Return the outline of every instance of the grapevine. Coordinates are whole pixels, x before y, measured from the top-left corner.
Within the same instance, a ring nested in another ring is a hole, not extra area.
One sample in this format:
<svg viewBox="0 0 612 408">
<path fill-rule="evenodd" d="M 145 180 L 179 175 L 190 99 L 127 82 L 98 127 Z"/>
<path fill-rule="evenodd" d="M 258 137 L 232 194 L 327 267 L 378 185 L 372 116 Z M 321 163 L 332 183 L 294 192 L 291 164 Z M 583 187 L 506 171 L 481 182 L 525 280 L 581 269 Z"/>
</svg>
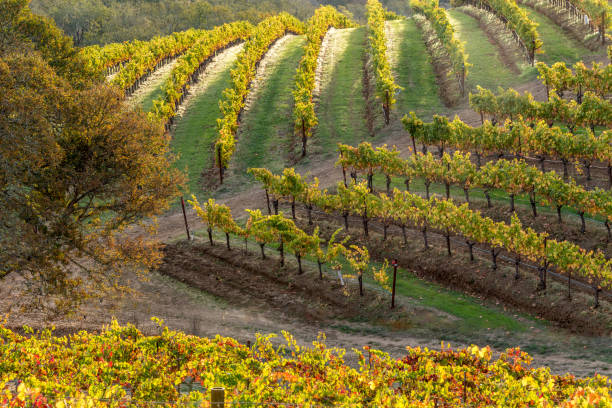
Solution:
<svg viewBox="0 0 612 408">
<path fill-rule="evenodd" d="M 22 336 L 0 325 L 0 353 L 3 357 L 0 372 L 0 405 L 15 407 L 62 408 L 68 406 L 108 407 L 123 406 L 150 406 L 155 401 L 169 407 L 192 406 L 208 406 L 210 388 L 225 387 L 226 405 L 352 406 L 409 407 L 426 408 L 467 405 L 476 408 L 495 406 L 536 407 L 605 407 L 612 403 L 610 379 L 600 375 L 582 379 L 569 375 L 552 375 L 548 367 L 532 368 L 532 357 L 518 348 L 508 349 L 495 359 L 490 347 L 471 346 L 454 350 L 444 343 L 439 351 L 416 347 L 407 347 L 405 356 L 396 359 L 381 351 L 366 347 L 356 350 L 358 365 L 347 365 L 344 360 L 345 350 L 326 346 L 324 337 L 320 337 L 309 346 L 301 347 L 289 333 L 283 331 L 284 343 L 279 347 L 271 342 L 274 335 L 258 335 L 253 344 L 245 345 L 230 337 L 201 338 L 168 329 L 160 319 L 153 319 L 158 325 L 159 335 L 146 336 L 132 325 L 121 326 L 115 321 L 98 333 L 83 332 L 63 337 L 54 336 L 48 331 Z M 187 385 L 200 390 L 178 392 Z"/>
<path fill-rule="evenodd" d="M 403 177 L 407 186 L 414 178 L 424 178 L 428 198 L 430 182 L 445 183 L 448 200 L 450 185 L 458 185 L 466 191 L 475 188 L 483 188 L 487 197 L 489 189 L 500 189 L 512 196 L 523 193 L 529 194 L 534 214 L 537 197 L 556 211 L 561 222 L 561 207 L 573 207 L 581 216 L 583 234 L 585 230 L 584 214 L 604 217 L 609 236 L 612 219 L 612 192 L 597 188 L 590 191 L 572 181 L 567 182 L 554 172 L 543 172 L 519 159 L 510 161 L 502 159 L 479 166 L 473 164 L 469 153 L 455 152 L 452 156 L 446 153 L 439 159 L 434 158 L 431 153 L 423 154 L 416 153 L 405 160 L 399 157 L 400 152 L 396 149 L 390 150 L 385 146 L 374 148 L 368 142 L 363 142 L 357 147 L 339 144 L 340 155 L 337 164 L 342 167 L 344 174 L 348 169 L 354 174 L 365 169 L 369 180 L 374 172 L 380 172 L 386 176 L 388 194 L 391 176 Z"/>
<path fill-rule="evenodd" d="M 388 125 L 390 121 L 390 112 L 396 101 L 395 96 L 396 91 L 402 88 L 395 83 L 389 62 L 386 53 L 387 48 L 386 44 L 385 29 L 385 22 L 388 16 L 382 4 L 377 0 L 368 0 L 366 4 L 368 23 L 367 25 L 369 34 L 368 39 L 369 51 L 372 58 L 373 70 L 375 74 L 377 95 L 382 102 L 384 114 L 385 122 Z"/>
<path fill-rule="evenodd" d="M 251 33 L 253 27 L 249 22 L 239 21 L 220 26 L 205 32 L 204 36 L 197 41 L 185 54 L 178 58 L 177 62 L 163 86 L 163 95 L 158 99 L 154 101 L 154 110 L 151 116 L 167 125 L 171 124 L 176 113 L 177 108 L 183 100 L 191 85 L 196 81 L 208 62 L 217 52 L 235 42 L 245 40 Z"/>
<path fill-rule="evenodd" d="M 315 85 L 315 72 L 323 39 L 330 27 L 339 28 L 346 28 L 353 27 L 355 23 L 331 6 L 322 6 L 316 10 L 314 15 L 306 24 L 306 33 L 307 42 L 304 53 L 296 73 L 295 87 L 293 91 L 294 99 L 294 106 L 293 113 L 296 132 L 300 132 L 302 143 L 302 157 L 306 156 L 306 147 L 307 141 L 312 135 L 312 131 L 318 122 L 315 111 L 313 96 Z"/>
<path fill-rule="evenodd" d="M 394 190 L 392 199 L 385 194 L 378 195 L 372 194 L 364 183 L 357 184 L 353 182 L 346 187 L 341 181 L 337 186 L 338 194 L 322 192 L 317 201 L 316 206 L 329 213 L 347 213 L 361 217 L 364 222 L 364 234 L 368 232 L 367 221 L 379 217 L 375 209 L 386 208 L 382 201 L 392 200 L 391 209 L 384 217 L 389 217 L 399 226 L 405 225 L 406 219 L 416 226 L 429 226 L 449 234 L 460 235 L 473 242 L 488 245 L 494 249 L 501 248 L 520 257 L 546 267 L 553 266 L 560 273 L 581 278 L 595 287 L 612 289 L 612 260 L 608 260 L 601 251 L 588 251 L 571 242 L 551 240 L 546 233 L 538 233 L 529 228 L 524 228 L 517 216 L 513 215 L 510 224 L 494 221 L 470 209 L 467 203 L 458 207 L 452 201 L 433 198 L 427 199 L 406 191 Z M 283 192 L 276 192 L 275 186 L 282 185 L 282 176 L 269 178 L 259 176 L 262 170 L 258 170 L 255 177 L 264 184 L 265 188 L 281 196 Z"/>
<path fill-rule="evenodd" d="M 223 97 L 219 104 L 223 116 L 217 120 L 219 132 L 215 145 L 216 163 L 219 169 L 220 180 L 222 184 L 224 171 L 228 164 L 235 150 L 235 136 L 238 126 L 239 116 L 243 109 L 249 90 L 249 86 L 255 75 L 258 64 L 272 44 L 288 32 L 300 33 L 304 31 L 303 24 L 294 17 L 286 13 L 267 18 L 257 25 L 252 31 L 250 38 L 246 41 L 244 49 L 238 57 L 236 68 L 231 71 L 231 81 L 232 85 L 223 92 Z"/>
</svg>

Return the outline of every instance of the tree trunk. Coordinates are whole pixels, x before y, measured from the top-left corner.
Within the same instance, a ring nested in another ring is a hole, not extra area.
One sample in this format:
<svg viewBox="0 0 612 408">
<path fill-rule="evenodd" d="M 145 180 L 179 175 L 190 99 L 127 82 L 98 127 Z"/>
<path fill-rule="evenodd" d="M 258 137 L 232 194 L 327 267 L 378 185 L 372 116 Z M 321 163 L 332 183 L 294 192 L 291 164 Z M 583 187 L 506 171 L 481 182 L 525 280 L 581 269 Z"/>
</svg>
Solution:
<svg viewBox="0 0 612 408">
<path fill-rule="evenodd" d="M 384 225 L 383 223 L 383 241 L 386 241 L 387 239 L 387 232 L 389 225 L 385 223 Z"/>
<path fill-rule="evenodd" d="M 586 161 L 585 160 L 584 165 L 586 169 L 587 177 L 587 181 L 591 181 L 592 177 L 591 176 L 591 167 L 592 163 L 590 161 Z"/>
<path fill-rule="evenodd" d="M 261 243 L 259 244 L 261 251 L 262 259 L 266 259 L 265 250 L 264 251 L 265 243 Z"/>
<path fill-rule="evenodd" d="M 539 273 L 539 280 L 540 278 L 537 288 L 537 290 L 541 291 L 546 290 L 547 284 L 546 286 L 547 270 L 547 264 L 546 261 L 544 266 L 542 266 L 538 267 Z"/>
<path fill-rule="evenodd" d="M 446 240 L 447 252 L 449 257 L 452 257 L 451 246 L 450 234 L 448 229 L 447 228 L 445 236 Z"/>
<path fill-rule="evenodd" d="M 284 257 L 284 244 L 282 240 L 281 239 L 279 247 L 280 257 L 280 266 L 283 267 L 285 262 Z"/>
<path fill-rule="evenodd" d="M 313 223 L 312 219 L 312 215 L 313 205 L 310 204 L 306 206 L 307 209 L 308 225 L 312 225 Z"/>
<path fill-rule="evenodd" d="M 430 198 L 429 187 L 431 183 L 429 180 L 425 180 L 426 194 L 426 198 L 428 199 Z"/>
<path fill-rule="evenodd" d="M 490 193 L 489 195 L 489 190 L 484 190 L 484 192 L 487 202 L 487 208 L 491 208 L 492 207 Z"/>
<path fill-rule="evenodd" d="M 321 280 L 323 280 L 322 268 L 322 264 L 320 260 L 321 259 L 317 259 L 319 274 L 320 281 Z"/>
<path fill-rule="evenodd" d="M 406 227 L 407 226 L 403 225 L 401 226 L 402 232 L 402 233 L 404 241 L 404 245 L 407 245 L 407 238 L 406 231 Z"/>
<path fill-rule="evenodd" d="M 466 201 L 469 205 L 470 202 L 469 195 L 469 189 L 464 187 L 464 192 Z"/>
<path fill-rule="evenodd" d="M 277 215 L 278 215 L 279 200 L 275 198 L 273 201 L 274 212 L 276 216 Z"/>
<path fill-rule="evenodd" d="M 390 190 L 391 178 L 389 175 L 386 175 L 386 191 L 388 196 L 390 194 Z"/>
<path fill-rule="evenodd" d="M 468 246 L 470 258 L 471 263 L 472 262 L 474 262 L 474 257 L 473 248 L 475 244 L 475 243 L 468 240 L 466 240 L 466 243 Z"/>
<path fill-rule="evenodd" d="M 562 224 L 562 212 L 561 214 L 562 205 L 557 205 L 556 207 L 558 219 L 558 223 L 561 224 Z"/>
<path fill-rule="evenodd" d="M 208 227 L 207 232 L 208 230 L 208 234 L 210 245 L 213 246 L 214 244 L 212 234 L 212 228 L 210 227 Z"/>
<path fill-rule="evenodd" d="M 364 233 L 365 237 L 368 238 L 369 236 L 368 221 L 367 212 L 366 214 L 362 216 Z"/>
<path fill-rule="evenodd" d="M 270 205 L 270 201 L 268 189 L 266 187 L 265 191 L 268 214 L 271 215 L 272 213 Z"/>
<path fill-rule="evenodd" d="M 296 219 L 295 208 L 295 197 L 292 197 L 291 205 L 292 219 L 294 220 Z"/>
<path fill-rule="evenodd" d="M 445 182 L 446 198 L 449 199 L 450 199 L 450 184 L 449 182 Z"/>
<path fill-rule="evenodd" d="M 231 250 L 230 243 L 230 238 L 229 233 L 226 232 L 225 234 L 226 236 L 226 241 L 227 249 L 230 250 Z"/>
<path fill-rule="evenodd" d="M 416 154 L 417 150 L 416 145 L 415 138 L 412 134 L 411 136 L 413 147 L 413 154 Z"/>
<path fill-rule="evenodd" d="M 583 210 L 582 212 L 579 212 L 579 213 L 581 220 L 581 233 L 583 233 L 583 235 L 586 231 L 585 219 L 584 214 L 585 214 Z"/>
<path fill-rule="evenodd" d="M 516 195 L 512 194 L 509 194 L 510 202 L 510 210 L 511 212 L 515 212 L 514 197 Z"/>
<path fill-rule="evenodd" d="M 520 278 L 520 261 L 521 261 L 520 257 L 516 257 L 515 260 L 515 280 L 521 279 Z"/>
<path fill-rule="evenodd" d="M 306 135 L 305 122 L 306 121 L 302 120 L 302 157 L 305 157 L 306 155 L 307 136 Z"/>
<path fill-rule="evenodd" d="M 301 256 L 300 254 L 296 254 L 296 256 L 298 264 L 298 274 L 302 274 L 303 272 L 302 267 Z"/>
<path fill-rule="evenodd" d="M 535 192 L 531 192 L 529 195 L 530 202 L 532 209 L 533 217 L 536 218 L 537 216 L 537 212 L 536 201 Z"/>
<path fill-rule="evenodd" d="M 406 191 L 409 192 L 410 190 L 410 180 L 405 178 L 404 183 L 406 187 Z"/>
<path fill-rule="evenodd" d="M 344 220 L 345 228 L 347 232 L 349 231 L 348 216 L 348 212 L 344 212 L 342 216 L 343 216 Z"/>
<path fill-rule="evenodd" d="M 496 252 L 495 249 L 491 249 L 491 253 L 493 265 L 492 268 L 493 270 L 497 270 L 498 265 L 497 264 L 497 258 L 499 254 L 499 251 Z"/>
<path fill-rule="evenodd" d="M 423 227 L 421 231 L 422 231 L 424 243 L 425 250 L 427 250 L 429 249 L 427 233 L 427 227 Z"/>
<path fill-rule="evenodd" d="M 358 276 L 359 286 L 360 296 L 362 296 L 364 295 L 363 288 L 363 279 L 361 271 Z"/>
<path fill-rule="evenodd" d="M 223 174 L 222 155 L 221 149 L 220 146 L 217 150 L 218 154 L 218 160 L 219 170 L 220 184 L 223 184 Z"/>
</svg>

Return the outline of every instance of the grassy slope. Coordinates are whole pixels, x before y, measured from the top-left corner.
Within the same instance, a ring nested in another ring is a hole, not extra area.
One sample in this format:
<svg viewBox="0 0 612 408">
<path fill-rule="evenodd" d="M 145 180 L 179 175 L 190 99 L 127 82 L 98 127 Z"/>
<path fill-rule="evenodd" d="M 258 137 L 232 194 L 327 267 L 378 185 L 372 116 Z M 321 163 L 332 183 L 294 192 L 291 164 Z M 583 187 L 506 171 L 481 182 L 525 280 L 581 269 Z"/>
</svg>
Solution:
<svg viewBox="0 0 612 408">
<path fill-rule="evenodd" d="M 148 112 L 153 110 L 153 102 L 163 96 L 163 80 L 159 85 L 155 87 L 148 93 L 144 97 L 140 102 L 140 107 L 144 110 L 142 111 Z"/>
<path fill-rule="evenodd" d="M 434 113 L 440 114 L 446 110 L 439 96 L 439 90 L 430 60 L 420 32 L 413 19 L 388 22 L 391 35 L 391 41 L 398 41 L 398 55 L 390 60 L 394 61 L 392 69 L 396 78 L 396 83 L 404 88 L 398 95 L 395 110 L 400 117 L 413 110 L 420 117 L 429 121 Z"/>
<path fill-rule="evenodd" d="M 531 19 L 540 25 L 537 29 L 543 44 L 543 53 L 536 54 L 536 61 L 542 61 L 548 64 L 552 64 L 558 61 L 562 61 L 572 63 L 580 60 L 582 56 L 590 53 L 590 51 L 575 40 L 571 36 L 564 33 L 563 29 L 547 17 L 528 7 L 516 3 L 522 8 L 527 11 Z"/>
<path fill-rule="evenodd" d="M 449 19 L 455 30 L 456 35 L 460 41 L 465 42 L 465 49 L 468 55 L 468 62 L 474 65 L 468 69 L 467 85 L 466 86 L 468 91 L 475 89 L 477 84 L 486 88 L 496 89 L 498 86 L 507 87 L 531 79 L 535 76 L 533 69 L 528 69 L 519 77 L 510 71 L 503 63 L 496 48 L 488 39 L 486 35 L 479 26 L 477 20 L 472 17 L 457 10 L 449 9 L 447 12 Z"/>
<path fill-rule="evenodd" d="M 356 144 L 369 138 L 365 118 L 365 103 L 363 93 L 363 59 L 365 51 L 365 26 L 360 28 L 339 30 L 335 33 L 335 41 L 330 41 L 330 47 L 346 42 L 346 47 L 343 51 L 336 46 L 333 50 L 334 56 L 332 61 L 335 65 L 333 69 L 329 83 L 322 91 L 316 108 L 319 124 L 314 133 L 305 163 L 312 157 L 325 158 L 335 155 L 337 142 Z"/>
<path fill-rule="evenodd" d="M 230 85 L 230 69 L 234 66 L 235 59 L 228 60 L 224 69 L 220 71 L 210 83 L 206 90 L 194 97 L 182 118 L 178 120 L 172 139 L 172 150 L 180 155 L 179 159 L 176 164 L 177 168 L 185 171 L 189 178 L 187 186 L 188 194 L 198 194 L 201 190 L 200 176 L 203 170 L 210 167 L 212 163 L 212 157 L 211 153 L 213 144 L 217 136 L 217 129 L 216 120 L 221 114 L 218 104 L 224 89 Z"/>
<path fill-rule="evenodd" d="M 294 85 L 296 70 L 303 53 L 306 41 L 304 36 L 296 36 L 289 39 L 280 52 L 274 66 L 269 68 L 270 74 L 261 85 L 255 102 L 243 117 L 238 134 L 237 148 L 231 165 L 236 174 L 231 176 L 228 182 L 238 181 L 243 178 L 233 176 L 243 176 L 249 167 L 265 167 L 275 172 L 282 171 L 287 162 L 287 156 L 293 141 L 293 122 L 292 118 L 293 100 L 292 90 Z"/>
</svg>

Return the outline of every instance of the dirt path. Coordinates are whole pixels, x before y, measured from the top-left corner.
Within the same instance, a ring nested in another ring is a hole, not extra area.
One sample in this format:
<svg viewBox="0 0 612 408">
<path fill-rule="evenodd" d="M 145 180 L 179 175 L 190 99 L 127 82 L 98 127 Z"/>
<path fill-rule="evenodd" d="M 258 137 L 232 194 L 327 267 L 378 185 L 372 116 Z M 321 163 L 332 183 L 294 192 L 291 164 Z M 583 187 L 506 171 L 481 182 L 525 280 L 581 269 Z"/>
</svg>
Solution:
<svg viewBox="0 0 612 408">
<path fill-rule="evenodd" d="M 193 102 L 201 93 L 205 92 L 209 85 L 217 80 L 222 73 L 226 70 L 229 65 L 234 63 L 238 55 L 244 49 L 244 43 L 240 43 L 227 49 L 216 55 L 206 67 L 200 76 L 197 82 L 191 86 L 188 93 L 183 102 L 179 107 L 177 111 L 177 122 L 183 116 Z"/>
<path fill-rule="evenodd" d="M 129 97 L 127 99 L 128 104 L 135 106 L 141 105 L 143 101 L 150 93 L 155 91 L 159 87 L 160 87 L 169 75 L 179 59 L 175 58 L 158 69 L 153 72 L 143 84 Z"/>
</svg>

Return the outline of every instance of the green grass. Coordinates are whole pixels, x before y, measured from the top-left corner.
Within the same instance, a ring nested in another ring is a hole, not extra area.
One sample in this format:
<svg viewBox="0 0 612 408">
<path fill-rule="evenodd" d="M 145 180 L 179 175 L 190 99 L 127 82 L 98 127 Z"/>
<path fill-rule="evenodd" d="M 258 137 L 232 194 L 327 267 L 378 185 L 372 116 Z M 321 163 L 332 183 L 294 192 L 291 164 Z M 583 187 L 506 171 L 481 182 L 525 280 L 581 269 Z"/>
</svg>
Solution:
<svg viewBox="0 0 612 408">
<path fill-rule="evenodd" d="M 467 91 L 473 90 L 479 85 L 486 88 L 495 89 L 499 86 L 506 87 L 532 79 L 535 75 L 534 68 L 526 69 L 519 77 L 503 64 L 497 49 L 488 39 L 484 31 L 480 28 L 477 20 L 470 16 L 457 10 L 452 9 L 447 11 L 449 19 L 455 30 L 455 34 L 459 40 L 465 43 L 465 50 L 468 55 L 468 62 L 472 64 L 468 69 L 468 74 L 466 84 Z"/>
<path fill-rule="evenodd" d="M 322 93 L 316 109 L 319 124 L 310 143 L 306 164 L 310 157 L 327 158 L 336 154 L 337 143 L 344 143 L 354 145 L 369 138 L 365 116 L 365 102 L 363 94 L 363 61 L 365 50 L 365 41 L 366 31 L 364 27 L 353 29 L 347 29 L 336 32 L 338 43 L 344 37 L 348 42 L 347 46 L 343 53 L 335 55 L 335 64 L 329 83 Z"/>
<path fill-rule="evenodd" d="M 165 81 L 162 81 L 159 85 L 155 87 L 152 91 L 145 95 L 143 99 L 141 100 L 139 104 L 143 111 L 148 112 L 152 111 L 154 106 L 153 103 L 155 100 L 160 99 L 163 95 L 163 85 Z"/>
<path fill-rule="evenodd" d="M 389 25 L 393 38 L 399 40 L 399 54 L 392 69 L 396 77 L 396 83 L 404 88 L 397 96 L 396 110 L 401 116 L 408 112 L 413 111 L 421 118 L 430 119 L 434 113 L 440 114 L 446 110 L 439 96 L 439 90 L 429 56 L 420 32 L 413 19 L 391 21 Z"/>
<path fill-rule="evenodd" d="M 237 148 L 231 166 L 235 173 L 227 182 L 240 181 L 249 167 L 265 167 L 274 172 L 282 171 L 285 166 L 293 140 L 293 95 L 291 91 L 294 85 L 296 70 L 303 54 L 306 41 L 304 36 L 296 36 L 289 39 L 282 48 L 274 66 L 269 68 L 271 72 L 268 78 L 261 84 L 262 88 L 258 90 L 258 96 L 249 110 L 243 117 L 237 137 Z"/>
<path fill-rule="evenodd" d="M 451 319 L 440 318 L 430 322 L 424 321 L 418 323 L 435 325 L 441 327 L 427 327 L 426 329 L 439 329 L 444 327 L 458 333 L 471 334 L 475 331 L 482 331 L 500 329 L 506 331 L 523 332 L 528 328 L 515 317 L 497 307 L 485 304 L 473 297 L 418 278 L 411 272 L 402 268 L 398 268 L 396 287 L 396 293 L 400 302 L 408 302 L 413 305 L 436 310 L 450 316 Z M 317 269 L 316 258 L 309 257 L 302 260 L 305 269 L 314 273 Z M 244 240 L 231 236 L 230 240 L 233 250 L 244 250 Z M 364 277 L 364 283 L 369 286 L 365 292 L 370 292 L 378 285 L 367 273 Z M 219 231 L 214 231 L 213 238 L 217 244 L 224 245 L 225 241 L 225 235 Z M 277 257 L 276 244 L 266 245 L 266 256 Z M 249 239 L 249 247 L 254 257 L 259 257 L 259 251 L 254 240 Z M 349 265 L 345 260 L 341 260 L 343 275 L 352 273 Z M 324 270 L 331 278 L 336 279 L 336 274 L 325 265 Z M 200 230 L 195 233 L 208 241 L 207 230 Z M 293 262 L 293 257 L 288 251 L 285 255 L 288 262 Z M 379 262 L 371 262 L 372 267 L 382 267 Z M 356 279 L 348 284 L 356 286 Z M 538 322 L 528 321 L 532 326 Z"/>
<path fill-rule="evenodd" d="M 192 194 L 201 195 L 202 189 L 200 180 L 202 171 L 209 168 L 212 164 L 212 147 L 217 137 L 217 129 L 216 120 L 221 114 L 218 103 L 222 95 L 223 90 L 230 84 L 230 69 L 234 66 L 234 59 L 217 76 L 208 86 L 205 91 L 195 96 L 182 117 L 178 120 L 171 144 L 173 151 L 179 155 L 176 165 L 177 168 L 186 172 L 188 179 L 186 195 Z"/>
<path fill-rule="evenodd" d="M 565 34 L 562 28 L 549 18 L 530 8 L 516 3 L 527 12 L 532 20 L 538 24 L 537 30 L 543 43 L 542 49 L 545 53 L 536 53 L 536 61 L 542 61 L 550 65 L 558 61 L 563 61 L 568 63 L 572 63 L 580 60 L 583 56 L 591 52 L 570 36 Z"/>
<path fill-rule="evenodd" d="M 469 332 L 475 330 L 500 329 L 516 331 L 523 331 L 527 329 L 523 324 L 502 311 L 492 307 L 483 305 L 476 299 L 461 293 L 444 288 L 438 285 L 421 280 L 408 271 L 398 268 L 398 277 L 396 288 L 398 294 L 414 299 L 417 304 L 439 310 L 460 319 L 459 325 L 462 332 Z"/>
</svg>

